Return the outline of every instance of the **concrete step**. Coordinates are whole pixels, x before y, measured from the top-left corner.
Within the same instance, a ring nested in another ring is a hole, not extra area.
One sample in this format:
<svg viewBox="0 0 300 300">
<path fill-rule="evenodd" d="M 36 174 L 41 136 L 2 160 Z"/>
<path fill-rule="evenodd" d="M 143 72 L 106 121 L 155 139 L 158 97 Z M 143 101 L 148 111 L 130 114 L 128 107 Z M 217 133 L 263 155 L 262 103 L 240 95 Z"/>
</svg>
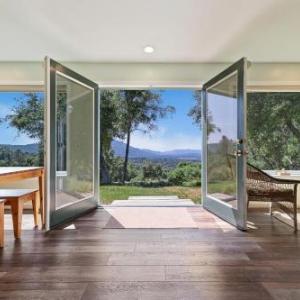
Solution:
<svg viewBox="0 0 300 300">
<path fill-rule="evenodd" d="M 179 199 L 178 196 L 174 195 L 167 196 L 161 195 L 157 195 L 159 196 L 132 196 L 128 197 L 128 200 L 154 200 L 158 199 L 157 200 L 161 199 L 166 200 L 171 199 L 169 200 Z"/>
<path fill-rule="evenodd" d="M 117 200 L 113 201 L 111 205 L 114 206 L 131 206 L 160 207 L 164 207 L 185 206 L 193 206 L 195 205 L 193 201 L 189 199 L 177 199 L 171 200 L 173 199 L 163 200 L 157 199 L 153 200 L 149 199 L 150 200 Z"/>
</svg>

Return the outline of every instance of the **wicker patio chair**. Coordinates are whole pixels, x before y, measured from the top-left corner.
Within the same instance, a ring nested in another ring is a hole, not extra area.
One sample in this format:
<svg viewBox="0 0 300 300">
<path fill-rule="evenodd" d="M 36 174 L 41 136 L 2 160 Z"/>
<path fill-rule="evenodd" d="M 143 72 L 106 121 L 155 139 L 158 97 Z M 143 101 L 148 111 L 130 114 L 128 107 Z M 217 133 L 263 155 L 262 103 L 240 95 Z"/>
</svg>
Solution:
<svg viewBox="0 0 300 300">
<path fill-rule="evenodd" d="M 274 209 L 278 209 L 286 213 L 290 216 L 293 221 L 294 225 L 294 230 L 297 231 L 297 186 L 300 182 L 291 180 L 281 179 L 275 178 L 269 175 L 263 171 L 257 168 L 249 163 L 247 163 L 247 185 L 248 203 L 248 207 L 250 201 L 263 202 L 271 202 L 271 216 L 273 214 Z"/>
</svg>

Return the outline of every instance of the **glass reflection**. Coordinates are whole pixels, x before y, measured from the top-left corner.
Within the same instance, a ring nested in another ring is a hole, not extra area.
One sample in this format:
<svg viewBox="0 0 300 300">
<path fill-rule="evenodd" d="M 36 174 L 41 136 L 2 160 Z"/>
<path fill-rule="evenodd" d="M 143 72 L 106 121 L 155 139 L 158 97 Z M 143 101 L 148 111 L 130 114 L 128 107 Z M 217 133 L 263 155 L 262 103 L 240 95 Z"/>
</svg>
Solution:
<svg viewBox="0 0 300 300">
<path fill-rule="evenodd" d="M 236 197 L 237 193 L 237 188 L 236 159 L 235 155 L 237 139 L 237 75 L 236 73 L 207 90 L 207 113 L 208 119 L 207 136 L 207 193 L 211 196 L 227 203 L 234 207 L 237 205 Z"/>
<path fill-rule="evenodd" d="M 56 199 L 56 209 L 93 196 L 93 176 L 94 172 L 93 157 L 93 117 L 94 113 L 93 104 L 94 99 L 93 90 L 56 73 L 56 131 L 57 141 L 56 150 L 57 156 L 56 163 L 57 167 L 56 178 L 57 182 Z M 91 116 L 88 118 L 82 118 L 82 116 Z"/>
</svg>

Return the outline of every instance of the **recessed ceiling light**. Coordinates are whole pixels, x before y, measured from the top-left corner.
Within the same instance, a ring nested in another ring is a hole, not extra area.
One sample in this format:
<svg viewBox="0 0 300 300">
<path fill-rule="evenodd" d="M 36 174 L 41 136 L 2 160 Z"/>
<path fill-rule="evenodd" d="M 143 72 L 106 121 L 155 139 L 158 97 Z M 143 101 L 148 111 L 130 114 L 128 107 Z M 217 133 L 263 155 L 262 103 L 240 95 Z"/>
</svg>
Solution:
<svg viewBox="0 0 300 300">
<path fill-rule="evenodd" d="M 144 48 L 144 52 L 147 53 L 153 53 L 154 52 L 154 48 L 151 46 L 147 46 Z"/>
</svg>

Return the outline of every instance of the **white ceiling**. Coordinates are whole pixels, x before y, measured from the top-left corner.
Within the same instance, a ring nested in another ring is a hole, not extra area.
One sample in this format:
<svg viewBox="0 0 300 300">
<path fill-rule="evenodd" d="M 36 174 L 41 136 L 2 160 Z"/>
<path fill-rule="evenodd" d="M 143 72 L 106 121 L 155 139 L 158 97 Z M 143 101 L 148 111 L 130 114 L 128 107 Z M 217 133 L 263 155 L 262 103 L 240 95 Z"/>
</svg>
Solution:
<svg viewBox="0 0 300 300">
<path fill-rule="evenodd" d="M 300 62 L 300 0 L 85 0 L 0 0 L 0 24 L 1 36 L 0 61 L 41 61 L 46 54 L 60 61 L 123 62 L 231 62 L 245 56 L 254 62 Z M 152 54 L 144 54 L 143 47 L 147 45 L 153 46 L 156 51 Z"/>
</svg>

